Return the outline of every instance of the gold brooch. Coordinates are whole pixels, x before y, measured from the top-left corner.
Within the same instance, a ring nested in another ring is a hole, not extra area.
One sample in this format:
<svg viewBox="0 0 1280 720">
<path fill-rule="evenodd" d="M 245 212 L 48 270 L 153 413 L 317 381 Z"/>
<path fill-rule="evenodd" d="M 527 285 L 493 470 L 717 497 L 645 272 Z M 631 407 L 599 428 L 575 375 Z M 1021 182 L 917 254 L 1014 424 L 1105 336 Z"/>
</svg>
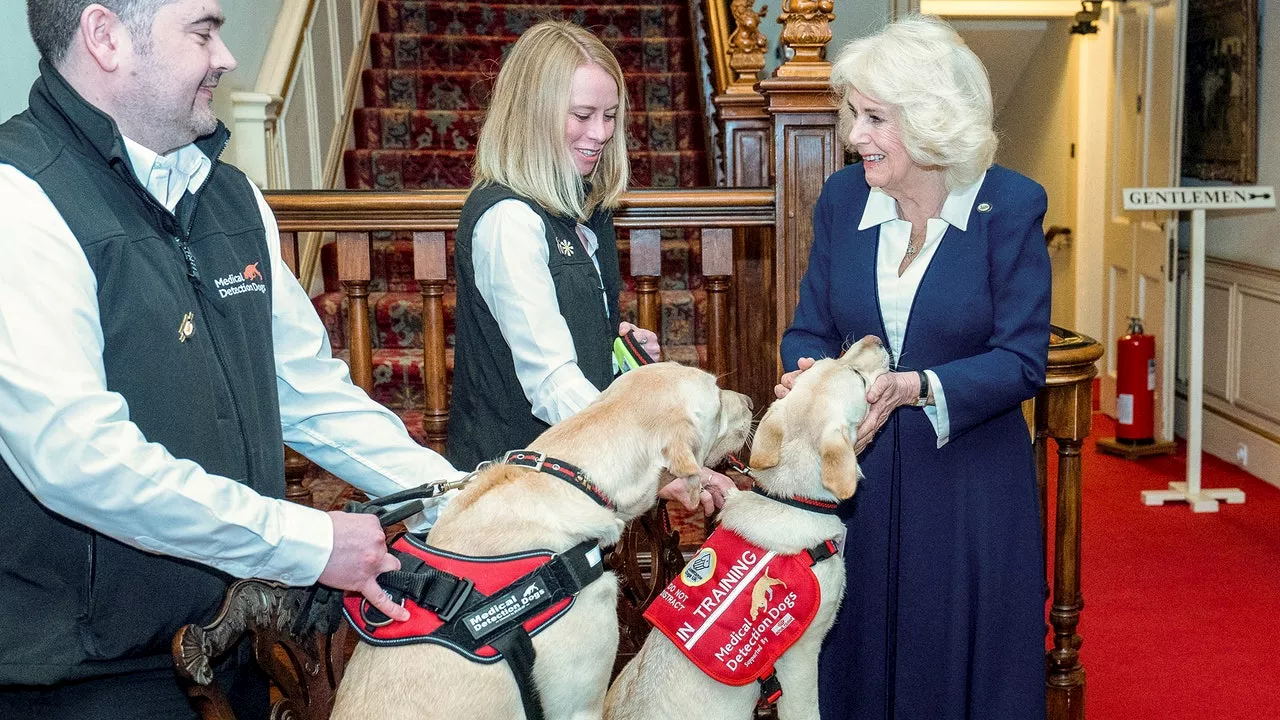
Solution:
<svg viewBox="0 0 1280 720">
<path fill-rule="evenodd" d="M 191 337 L 194 332 L 194 312 L 187 312 L 183 317 L 178 330 L 178 335 L 180 343 L 184 343 L 187 339 Z"/>
</svg>

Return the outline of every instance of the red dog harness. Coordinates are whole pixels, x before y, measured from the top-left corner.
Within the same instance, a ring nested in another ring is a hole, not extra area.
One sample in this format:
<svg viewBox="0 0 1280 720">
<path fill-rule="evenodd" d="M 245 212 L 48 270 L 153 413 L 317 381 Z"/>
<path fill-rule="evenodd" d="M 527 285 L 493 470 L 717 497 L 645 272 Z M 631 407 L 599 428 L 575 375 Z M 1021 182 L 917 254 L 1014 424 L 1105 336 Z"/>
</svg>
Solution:
<svg viewBox="0 0 1280 720">
<path fill-rule="evenodd" d="M 763 701 L 773 703 L 783 694 L 773 669 L 778 658 L 801 637 L 816 615 L 821 599 L 821 591 L 811 566 L 837 553 L 833 540 L 795 555 L 780 555 L 755 546 L 730 530 L 722 528 L 715 530 L 693 558 L 644 613 L 644 617 L 673 642 L 695 665 L 717 681 L 736 687 L 760 681 Z"/>
<path fill-rule="evenodd" d="M 343 600 L 343 613 L 362 639 L 374 645 L 393 646 L 426 642 L 443 645 L 474 661 L 487 664 L 506 659 L 518 686 L 527 720 L 542 720 L 544 716 L 532 675 L 536 654 L 531 638 L 570 610 L 579 591 L 603 575 L 604 565 L 597 539 L 588 540 L 560 554 L 542 549 L 490 557 L 470 557 L 428 546 L 422 538 L 404 534 L 387 550 L 401 561 L 401 570 L 379 575 L 378 584 L 410 613 L 410 619 L 397 624 L 357 593 L 348 593 Z M 574 486 L 604 508 L 613 509 L 613 504 L 578 467 L 536 451 L 522 450 L 509 452 L 503 462 L 550 474 Z M 403 517 L 405 510 L 382 517 L 384 526 L 390 516 Z"/>
</svg>

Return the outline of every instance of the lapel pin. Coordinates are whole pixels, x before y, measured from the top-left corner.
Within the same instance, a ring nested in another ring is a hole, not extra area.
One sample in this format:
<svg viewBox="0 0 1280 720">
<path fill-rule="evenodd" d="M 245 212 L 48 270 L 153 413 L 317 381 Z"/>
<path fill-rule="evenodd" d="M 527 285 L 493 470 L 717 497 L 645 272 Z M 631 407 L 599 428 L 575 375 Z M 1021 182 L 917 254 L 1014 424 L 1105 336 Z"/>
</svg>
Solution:
<svg viewBox="0 0 1280 720">
<path fill-rule="evenodd" d="M 986 213 L 990 211 L 992 206 L 988 203 L 985 202 L 978 205 L 977 208 L 978 212 Z"/>
<path fill-rule="evenodd" d="M 183 317 L 179 327 L 178 334 L 180 343 L 184 343 L 191 337 L 194 332 L 194 312 L 187 312 Z"/>
<path fill-rule="evenodd" d="M 557 249 L 564 257 L 572 257 L 574 250 L 572 241 L 562 238 L 557 243 Z"/>
</svg>

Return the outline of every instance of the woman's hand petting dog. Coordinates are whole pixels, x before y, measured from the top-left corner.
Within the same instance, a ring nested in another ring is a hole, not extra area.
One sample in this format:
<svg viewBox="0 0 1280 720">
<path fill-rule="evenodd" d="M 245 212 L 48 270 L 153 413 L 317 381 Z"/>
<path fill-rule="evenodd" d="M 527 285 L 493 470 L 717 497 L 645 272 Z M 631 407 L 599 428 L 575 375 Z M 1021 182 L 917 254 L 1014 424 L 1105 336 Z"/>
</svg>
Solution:
<svg viewBox="0 0 1280 720">
<path fill-rule="evenodd" d="M 797 370 L 787 373 L 781 376 L 779 383 L 775 385 L 775 396 L 780 399 L 786 396 L 794 385 L 799 375 L 814 365 L 815 360 L 810 357 L 800 357 L 797 362 Z"/>
<path fill-rule="evenodd" d="M 705 467 L 700 470 L 700 480 L 701 490 L 696 503 L 692 501 L 684 479 L 677 478 L 663 485 L 658 492 L 658 497 L 678 502 L 690 511 L 700 508 L 705 515 L 709 516 L 721 508 L 727 495 L 736 488 L 732 480 L 722 474 Z"/>
<path fill-rule="evenodd" d="M 856 430 L 854 448 L 855 454 L 860 454 L 882 427 L 893 410 L 901 406 L 914 405 L 919 397 L 920 389 L 919 374 L 913 372 L 890 372 L 879 376 L 867 390 L 866 397 L 869 404 L 867 413 Z"/>
</svg>

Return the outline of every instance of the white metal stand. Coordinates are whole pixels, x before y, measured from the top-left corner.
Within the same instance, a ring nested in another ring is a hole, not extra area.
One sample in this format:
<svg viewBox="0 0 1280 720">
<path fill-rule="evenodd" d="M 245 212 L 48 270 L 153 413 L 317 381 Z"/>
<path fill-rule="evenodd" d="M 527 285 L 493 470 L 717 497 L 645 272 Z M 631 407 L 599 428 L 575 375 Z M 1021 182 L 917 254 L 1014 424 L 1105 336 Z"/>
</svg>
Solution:
<svg viewBox="0 0 1280 720">
<path fill-rule="evenodd" d="M 1187 473 L 1185 482 L 1170 482 L 1167 490 L 1142 490 L 1142 500 L 1145 505 L 1154 506 L 1173 501 L 1188 502 L 1193 512 L 1218 512 L 1220 500 L 1232 504 L 1245 503 L 1245 495 L 1240 489 L 1202 489 L 1201 483 L 1202 428 L 1203 414 L 1205 255 L 1205 208 L 1191 209 L 1190 333 L 1188 395 Z"/>
</svg>

